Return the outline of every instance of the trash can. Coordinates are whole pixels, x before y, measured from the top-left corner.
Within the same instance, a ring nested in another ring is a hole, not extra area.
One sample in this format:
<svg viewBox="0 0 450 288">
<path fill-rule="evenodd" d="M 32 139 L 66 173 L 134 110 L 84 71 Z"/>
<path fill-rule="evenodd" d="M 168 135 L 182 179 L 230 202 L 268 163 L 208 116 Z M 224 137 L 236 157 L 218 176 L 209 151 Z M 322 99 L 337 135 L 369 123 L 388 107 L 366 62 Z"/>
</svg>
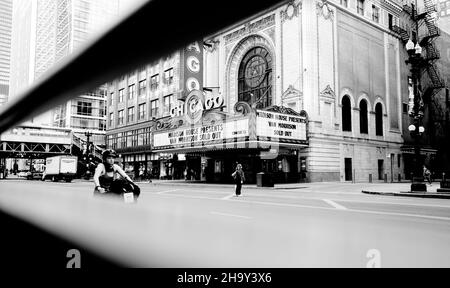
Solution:
<svg viewBox="0 0 450 288">
<path fill-rule="evenodd" d="M 257 178 L 256 176 L 257 187 L 274 187 L 274 183 L 272 175 L 267 173 L 261 172 L 256 174 Z"/>
</svg>

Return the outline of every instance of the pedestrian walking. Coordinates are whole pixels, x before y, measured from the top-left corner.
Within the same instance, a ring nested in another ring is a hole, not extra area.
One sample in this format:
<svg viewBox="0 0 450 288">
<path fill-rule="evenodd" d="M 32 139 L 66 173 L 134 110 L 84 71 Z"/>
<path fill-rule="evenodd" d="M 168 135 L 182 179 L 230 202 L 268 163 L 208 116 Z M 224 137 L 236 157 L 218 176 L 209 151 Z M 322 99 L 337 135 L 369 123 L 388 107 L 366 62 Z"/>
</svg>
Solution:
<svg viewBox="0 0 450 288">
<path fill-rule="evenodd" d="M 241 164 L 237 164 L 235 172 L 232 173 L 232 177 L 234 178 L 236 186 L 235 187 L 235 196 L 237 197 L 241 194 L 241 190 L 243 182 L 245 181 L 245 177 L 243 169 Z"/>
<path fill-rule="evenodd" d="M 431 187 L 432 184 L 431 175 L 431 174 L 430 170 L 424 165 L 423 166 L 423 174 L 424 180 L 428 181 Z"/>
</svg>

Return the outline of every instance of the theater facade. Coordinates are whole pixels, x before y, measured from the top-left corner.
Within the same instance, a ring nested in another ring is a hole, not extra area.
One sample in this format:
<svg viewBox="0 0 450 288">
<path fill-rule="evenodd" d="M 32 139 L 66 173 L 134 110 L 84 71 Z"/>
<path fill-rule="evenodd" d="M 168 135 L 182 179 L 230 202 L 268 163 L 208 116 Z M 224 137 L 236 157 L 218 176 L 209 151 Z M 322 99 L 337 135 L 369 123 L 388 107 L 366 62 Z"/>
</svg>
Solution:
<svg viewBox="0 0 450 288">
<path fill-rule="evenodd" d="M 107 146 L 120 152 L 126 168 L 137 176 L 144 174 L 161 179 L 192 179 L 209 182 L 232 182 L 231 174 L 237 163 L 242 163 L 249 183 L 255 183 L 257 172 L 269 173 L 277 183 L 327 181 L 361 181 L 402 178 L 403 164 L 400 148 L 402 144 L 402 95 L 407 92 L 407 77 L 399 51 L 403 48 L 398 36 L 389 27 L 402 11 L 399 1 L 296 1 L 284 2 L 214 34 L 192 43 L 156 63 L 151 63 L 109 84 L 107 139 Z"/>
</svg>

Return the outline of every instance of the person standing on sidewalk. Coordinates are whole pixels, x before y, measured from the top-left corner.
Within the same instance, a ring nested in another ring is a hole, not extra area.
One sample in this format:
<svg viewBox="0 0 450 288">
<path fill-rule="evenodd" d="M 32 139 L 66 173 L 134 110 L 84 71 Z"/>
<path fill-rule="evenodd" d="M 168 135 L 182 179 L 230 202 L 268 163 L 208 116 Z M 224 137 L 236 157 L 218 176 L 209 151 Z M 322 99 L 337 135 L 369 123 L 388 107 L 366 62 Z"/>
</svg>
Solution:
<svg viewBox="0 0 450 288">
<path fill-rule="evenodd" d="M 429 182 L 430 186 L 432 185 L 431 174 L 430 170 L 425 167 L 427 166 L 423 165 L 423 176 L 425 180 Z"/>
<path fill-rule="evenodd" d="M 245 181 L 245 176 L 242 167 L 242 165 L 238 163 L 236 167 L 236 169 L 234 173 L 233 171 L 232 177 L 234 178 L 236 186 L 235 191 L 235 196 L 237 197 L 241 194 L 241 190 L 243 182 Z"/>
</svg>

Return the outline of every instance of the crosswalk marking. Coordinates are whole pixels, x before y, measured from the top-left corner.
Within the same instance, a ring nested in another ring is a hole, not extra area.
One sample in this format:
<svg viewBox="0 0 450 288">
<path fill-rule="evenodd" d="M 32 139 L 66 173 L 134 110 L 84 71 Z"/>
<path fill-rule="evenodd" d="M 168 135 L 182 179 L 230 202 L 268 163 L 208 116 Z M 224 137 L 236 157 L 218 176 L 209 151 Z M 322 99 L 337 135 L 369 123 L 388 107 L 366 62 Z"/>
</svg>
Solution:
<svg viewBox="0 0 450 288">
<path fill-rule="evenodd" d="M 342 210 L 347 210 L 347 208 L 331 200 L 327 199 L 323 199 L 325 202 L 337 209 Z"/>
</svg>

